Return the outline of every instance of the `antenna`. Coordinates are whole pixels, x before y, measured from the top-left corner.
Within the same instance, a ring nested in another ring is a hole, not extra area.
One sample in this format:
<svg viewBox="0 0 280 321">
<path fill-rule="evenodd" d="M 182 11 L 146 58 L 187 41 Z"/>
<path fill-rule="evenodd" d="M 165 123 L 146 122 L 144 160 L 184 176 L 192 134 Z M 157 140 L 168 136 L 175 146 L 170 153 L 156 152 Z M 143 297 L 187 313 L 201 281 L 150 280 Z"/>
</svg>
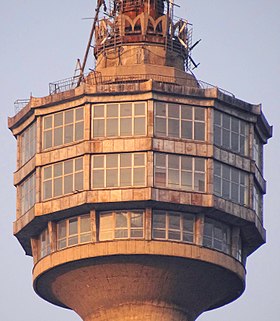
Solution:
<svg viewBox="0 0 280 321">
<path fill-rule="evenodd" d="M 103 5 L 105 13 L 107 11 L 107 7 L 105 1 L 106 0 L 97 0 L 97 6 L 95 10 L 96 11 L 90 34 L 90 35 L 86 50 L 81 67 L 80 72 L 80 76 L 77 85 L 79 86 L 83 78 L 85 67 L 87 62 L 88 56 L 90 49 L 92 46 L 92 41 L 96 24 L 98 20 L 100 10 Z"/>
</svg>

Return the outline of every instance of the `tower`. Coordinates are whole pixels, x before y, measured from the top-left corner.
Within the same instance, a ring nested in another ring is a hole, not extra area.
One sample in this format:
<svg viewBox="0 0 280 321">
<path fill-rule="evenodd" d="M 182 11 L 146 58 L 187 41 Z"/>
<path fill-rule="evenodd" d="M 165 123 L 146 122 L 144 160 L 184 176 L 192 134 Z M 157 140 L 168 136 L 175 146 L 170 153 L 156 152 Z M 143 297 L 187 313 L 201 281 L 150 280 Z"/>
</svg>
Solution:
<svg viewBox="0 0 280 321">
<path fill-rule="evenodd" d="M 74 82 L 56 83 L 48 97 L 34 98 L 13 118 L 9 120 L 9 125 L 18 142 L 18 168 L 14 178 L 18 193 L 17 219 L 15 223 L 15 234 L 28 254 L 34 256 L 34 287 L 37 293 L 50 302 L 73 309 L 85 320 L 193 320 L 203 311 L 215 308 L 235 299 L 244 291 L 246 258 L 266 240 L 262 222 L 262 196 L 265 192 L 265 182 L 262 176 L 262 147 L 271 135 L 271 130 L 264 117 L 260 107 L 243 102 L 215 87 L 206 89 L 185 69 L 188 64 L 191 35 L 186 22 L 172 20 L 172 6 L 167 6 L 165 1 L 111 1 L 108 7 L 109 17 L 100 21 L 96 28 L 96 70 L 84 78 L 77 87 L 72 86 Z"/>
</svg>

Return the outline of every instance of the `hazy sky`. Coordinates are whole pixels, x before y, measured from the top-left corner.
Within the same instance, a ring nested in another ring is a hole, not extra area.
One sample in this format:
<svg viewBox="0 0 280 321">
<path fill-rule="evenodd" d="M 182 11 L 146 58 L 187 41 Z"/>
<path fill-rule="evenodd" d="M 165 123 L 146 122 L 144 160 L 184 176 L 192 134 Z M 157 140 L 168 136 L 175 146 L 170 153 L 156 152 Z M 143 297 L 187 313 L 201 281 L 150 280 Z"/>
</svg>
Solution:
<svg viewBox="0 0 280 321">
<path fill-rule="evenodd" d="M 202 315 L 198 321 L 261 321 L 265 320 L 278 321 L 280 309 L 279 280 L 280 263 L 279 236 L 280 215 L 276 206 L 279 196 L 280 171 L 278 166 L 280 157 L 280 136 L 278 128 L 280 121 L 280 61 L 280 0 L 238 0 L 234 1 L 216 0 L 176 0 L 182 6 L 176 13 L 194 24 L 194 40 L 202 38 L 201 44 L 194 50 L 193 57 L 202 64 L 195 72 L 198 78 L 233 92 L 237 97 L 252 103 L 263 103 L 263 109 L 267 118 L 274 127 L 274 136 L 265 150 L 265 176 L 268 182 L 268 193 L 265 199 L 265 224 L 267 231 L 267 244 L 261 248 L 248 259 L 247 269 L 248 273 L 246 291 L 239 300 L 223 308 Z M 1 208 L 0 221 L 0 247 L 1 251 L 0 276 L 0 321 L 77 321 L 81 319 L 74 313 L 54 306 L 43 301 L 33 292 L 31 279 L 32 267 L 32 258 L 24 256 L 24 252 L 12 234 L 12 223 L 15 218 L 15 193 L 12 174 L 15 169 L 16 152 L 14 139 L 7 128 L 7 117 L 14 114 L 13 102 L 19 98 L 28 98 L 31 92 L 35 96 L 48 96 L 48 82 L 73 76 L 76 59 L 83 57 L 90 31 L 91 21 L 81 19 L 93 16 L 96 0 L 50 0 L 46 1 L 32 0 L 1 0 L 0 23 L 0 83 L 2 101 L 0 111 L 0 146 L 1 150 L 0 199 Z"/>
</svg>

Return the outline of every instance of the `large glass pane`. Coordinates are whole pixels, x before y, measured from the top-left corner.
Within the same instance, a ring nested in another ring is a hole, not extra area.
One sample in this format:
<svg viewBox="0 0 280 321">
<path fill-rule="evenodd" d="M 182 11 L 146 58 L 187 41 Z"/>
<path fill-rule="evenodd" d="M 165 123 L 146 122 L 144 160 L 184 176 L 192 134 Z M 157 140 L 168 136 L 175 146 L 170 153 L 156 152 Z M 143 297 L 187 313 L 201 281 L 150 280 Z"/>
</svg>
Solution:
<svg viewBox="0 0 280 321">
<path fill-rule="evenodd" d="M 135 103 L 134 106 L 134 112 L 135 116 L 141 115 L 145 115 L 145 107 L 146 107 L 145 103 Z"/>
<path fill-rule="evenodd" d="M 100 215 L 100 219 L 99 223 L 100 227 L 99 232 L 99 239 L 100 241 L 113 239 L 113 218 L 112 213 L 103 213 Z"/>
<path fill-rule="evenodd" d="M 132 116 L 132 103 L 128 103 L 124 104 L 120 104 L 120 117 L 127 116 Z"/>
<path fill-rule="evenodd" d="M 205 174 L 199 173 L 195 173 L 194 178 L 194 190 L 200 192 L 205 192 Z"/>
<path fill-rule="evenodd" d="M 69 143 L 73 142 L 73 124 L 65 126 L 64 131 L 64 143 Z"/>
<path fill-rule="evenodd" d="M 166 215 L 165 211 L 154 211 L 153 214 L 153 228 L 160 228 L 165 229 L 166 227 Z"/>
<path fill-rule="evenodd" d="M 196 158 L 195 161 L 195 171 L 204 172 L 205 172 L 205 160 L 200 158 Z"/>
<path fill-rule="evenodd" d="M 169 229 L 168 234 L 168 239 L 171 240 L 179 240 L 181 239 L 181 235 L 180 231 L 170 231 Z"/>
<path fill-rule="evenodd" d="M 170 137 L 179 138 L 179 120 L 173 119 L 168 119 L 168 134 Z"/>
<path fill-rule="evenodd" d="M 131 136 L 132 134 L 132 118 L 122 118 L 120 121 L 120 135 L 123 136 Z"/>
<path fill-rule="evenodd" d="M 94 171 L 93 172 L 93 188 L 101 188 L 105 187 L 104 180 L 104 170 L 96 170 Z"/>
<path fill-rule="evenodd" d="M 137 135 L 145 135 L 146 131 L 146 119 L 141 117 L 140 119 L 139 117 L 134 119 L 134 134 Z"/>
<path fill-rule="evenodd" d="M 124 212 L 118 212 L 115 214 L 116 220 L 116 228 L 122 228 L 120 227 L 127 228 L 128 226 L 128 213 Z"/>
<path fill-rule="evenodd" d="M 44 133 L 44 149 L 46 149 L 52 147 L 52 131 L 50 130 L 46 131 Z"/>
<path fill-rule="evenodd" d="M 118 166 L 118 154 L 111 154 L 106 156 L 106 166 L 107 170 L 109 168 L 117 168 Z"/>
<path fill-rule="evenodd" d="M 166 118 L 158 118 L 157 116 L 155 124 L 155 131 L 156 135 L 162 136 L 166 136 L 167 134 L 166 122 Z"/>
<path fill-rule="evenodd" d="M 61 127 L 57 127 L 59 128 L 55 128 L 54 131 L 54 146 L 62 145 L 63 143 L 63 128 Z"/>
<path fill-rule="evenodd" d="M 165 169 L 166 165 L 166 156 L 165 154 L 157 153 L 155 154 L 156 158 L 156 166 L 160 167 L 164 167 Z"/>
<path fill-rule="evenodd" d="M 62 112 L 60 113 L 54 114 L 54 127 L 62 126 L 63 124 L 63 114 Z"/>
<path fill-rule="evenodd" d="M 96 137 L 104 137 L 105 135 L 105 120 L 103 119 L 95 119 L 93 123 L 93 136 Z"/>
<path fill-rule="evenodd" d="M 161 102 L 156 102 L 156 114 L 157 116 L 161 116 L 165 117 L 166 115 L 166 104 Z"/>
<path fill-rule="evenodd" d="M 57 225 L 58 240 L 59 239 L 61 239 L 66 237 L 66 221 L 61 221 L 63 222 L 59 222 Z"/>
<path fill-rule="evenodd" d="M 47 181 L 43 183 L 43 197 L 44 199 L 48 199 L 52 197 L 52 181 L 50 180 L 51 181 Z"/>
<path fill-rule="evenodd" d="M 161 187 L 165 187 L 166 185 L 166 168 L 155 168 L 155 186 Z"/>
<path fill-rule="evenodd" d="M 171 155 L 171 153 L 168 157 L 168 168 L 171 169 L 175 169 L 179 170 L 179 160 L 180 160 L 179 156 L 175 155 Z"/>
<path fill-rule="evenodd" d="M 76 235 L 77 236 L 69 237 L 68 242 L 68 246 L 70 246 L 78 244 L 78 236 Z"/>
<path fill-rule="evenodd" d="M 106 129 L 107 133 L 108 138 L 109 137 L 118 136 L 118 119 L 107 119 Z"/>
<path fill-rule="evenodd" d="M 182 170 L 192 171 L 192 167 L 193 159 L 190 157 L 183 156 L 182 158 L 181 156 L 181 166 Z"/>
<path fill-rule="evenodd" d="M 107 107 L 107 117 L 118 117 L 118 104 L 108 104 Z"/>
<path fill-rule="evenodd" d="M 191 172 L 183 171 L 181 173 L 181 188 L 184 190 L 188 191 L 192 190 L 192 174 Z"/>
<path fill-rule="evenodd" d="M 64 164 L 64 174 L 68 174 L 73 172 L 73 160 L 67 160 L 69 161 L 65 161 Z"/>
<path fill-rule="evenodd" d="M 84 119 L 84 111 L 82 106 L 81 108 L 77 108 L 75 112 L 76 113 L 75 117 L 76 115 L 76 121 L 80 121 Z"/>
<path fill-rule="evenodd" d="M 168 186 L 172 188 L 176 188 L 176 190 L 179 186 L 180 182 L 179 176 L 180 178 L 179 174 L 179 170 L 168 169 Z"/>
<path fill-rule="evenodd" d="M 75 184 L 74 189 L 75 191 L 79 191 L 83 190 L 83 172 L 78 172 L 80 173 L 76 173 L 75 176 Z"/>
<path fill-rule="evenodd" d="M 142 154 L 138 153 L 136 154 L 134 154 L 134 166 L 144 166 L 145 164 L 145 156 L 142 152 Z"/>
<path fill-rule="evenodd" d="M 75 159 L 75 171 L 78 171 L 83 170 L 83 158 L 77 158 L 79 159 Z"/>
<path fill-rule="evenodd" d="M 193 110 L 191 106 L 183 105 L 181 107 L 181 118 L 185 120 L 191 120 L 193 119 L 192 110 Z"/>
<path fill-rule="evenodd" d="M 120 172 L 120 186 L 132 186 L 132 172 L 131 168 L 126 168 L 128 169 L 121 169 Z"/>
<path fill-rule="evenodd" d="M 120 154 L 120 166 L 123 167 L 131 167 L 132 165 L 132 154 L 130 153 L 122 153 L 124 154 Z"/>
<path fill-rule="evenodd" d="M 170 104 L 172 103 L 168 104 L 168 118 L 175 118 L 179 119 L 179 114 L 180 110 L 179 107 L 181 107 L 177 104 Z"/>
<path fill-rule="evenodd" d="M 118 170 L 116 169 L 108 169 L 106 172 L 106 186 L 109 187 L 117 187 L 118 185 Z"/>
<path fill-rule="evenodd" d="M 206 120 L 205 119 L 205 110 L 204 108 L 196 107 L 194 108 L 195 114 L 195 120 L 202 121 Z"/>
<path fill-rule="evenodd" d="M 133 178 L 133 186 L 144 186 L 145 184 L 145 168 L 134 168 L 133 175 L 134 175 Z"/>
<path fill-rule="evenodd" d="M 62 163 L 57 163 L 56 165 L 55 163 L 53 167 L 54 171 L 54 177 L 57 177 L 62 176 L 62 167 L 63 169 Z"/>
<path fill-rule="evenodd" d="M 57 178 L 55 179 L 54 180 L 54 197 L 59 196 L 63 194 L 62 189 L 62 178 Z"/>
<path fill-rule="evenodd" d="M 83 215 L 85 216 L 81 216 L 80 221 L 80 232 L 83 233 L 91 231 L 90 216 L 88 215 Z"/>
<path fill-rule="evenodd" d="M 44 180 L 48 179 L 52 177 L 52 166 L 47 166 L 49 167 L 45 167 L 43 171 L 44 171 Z"/>
<path fill-rule="evenodd" d="M 102 117 L 106 116 L 104 114 L 104 105 L 100 105 L 98 106 L 94 106 L 94 110 L 93 108 L 94 112 L 94 118 L 97 117 Z"/>
<path fill-rule="evenodd" d="M 64 177 L 64 194 L 70 193 L 74 192 L 73 179 L 73 175 L 68 175 Z"/>
<path fill-rule="evenodd" d="M 48 129 L 52 128 L 52 115 L 48 116 L 45 116 L 44 119 L 44 128 L 45 130 Z"/>
<path fill-rule="evenodd" d="M 73 116 L 74 118 L 73 110 L 68 110 L 70 111 L 66 111 L 65 114 L 65 124 L 68 124 L 73 123 L 74 119 Z"/>
<path fill-rule="evenodd" d="M 76 142 L 78 140 L 82 140 L 84 137 L 84 123 L 82 122 L 78 122 L 80 123 L 76 123 L 75 126 L 75 138 Z"/>
<path fill-rule="evenodd" d="M 193 125 L 192 121 L 182 121 L 181 124 L 181 137 L 185 139 L 193 139 Z"/>
<path fill-rule="evenodd" d="M 142 212 L 140 213 L 136 213 L 138 212 L 134 213 L 132 211 L 131 216 L 131 228 L 143 227 L 143 214 Z"/>
<path fill-rule="evenodd" d="M 168 215 L 169 220 L 169 224 L 168 228 L 172 230 L 180 230 L 180 216 L 181 215 L 177 214 L 170 212 L 169 217 Z"/>
<path fill-rule="evenodd" d="M 194 139 L 197 140 L 204 141 L 205 139 L 205 123 L 199 122 L 195 122 L 194 129 Z"/>
<path fill-rule="evenodd" d="M 104 156 L 94 156 L 93 159 L 93 168 L 104 168 Z"/>
</svg>

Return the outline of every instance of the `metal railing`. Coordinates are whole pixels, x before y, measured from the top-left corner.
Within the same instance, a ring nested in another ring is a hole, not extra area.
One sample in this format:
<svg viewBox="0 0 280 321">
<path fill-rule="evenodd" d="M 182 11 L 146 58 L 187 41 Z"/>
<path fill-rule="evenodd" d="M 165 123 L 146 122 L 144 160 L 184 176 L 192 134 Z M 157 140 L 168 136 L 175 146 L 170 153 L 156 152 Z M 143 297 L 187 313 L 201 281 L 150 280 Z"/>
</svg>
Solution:
<svg viewBox="0 0 280 321">
<path fill-rule="evenodd" d="M 14 104 L 14 108 L 15 114 L 16 114 L 22 110 L 30 101 L 30 99 L 19 99 L 15 101 Z"/>
</svg>

